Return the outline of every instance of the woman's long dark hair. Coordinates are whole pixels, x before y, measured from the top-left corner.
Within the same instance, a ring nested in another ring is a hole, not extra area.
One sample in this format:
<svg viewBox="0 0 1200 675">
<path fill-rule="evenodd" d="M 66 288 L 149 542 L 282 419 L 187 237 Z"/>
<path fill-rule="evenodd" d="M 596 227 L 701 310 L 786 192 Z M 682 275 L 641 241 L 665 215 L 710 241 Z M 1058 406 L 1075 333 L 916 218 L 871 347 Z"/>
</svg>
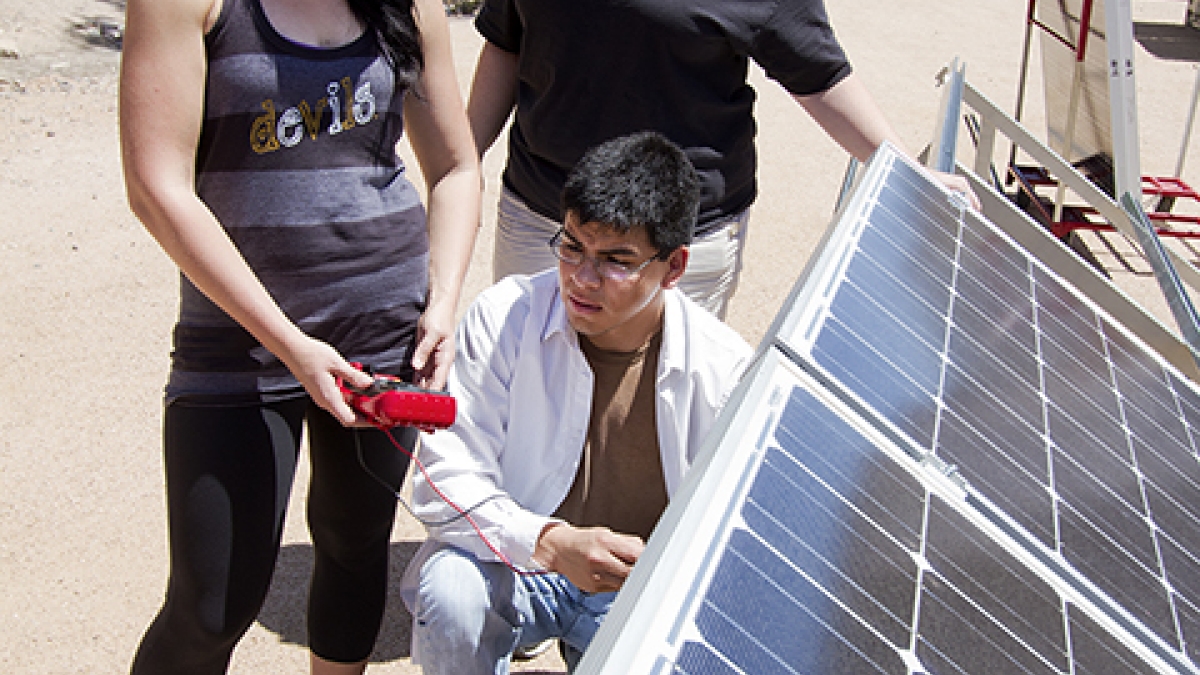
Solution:
<svg viewBox="0 0 1200 675">
<path fill-rule="evenodd" d="M 347 0 L 348 5 L 356 16 L 365 24 L 376 31 L 383 54 L 395 71 L 398 80 L 406 86 L 413 86 L 419 77 L 424 64 L 419 32 L 415 21 L 413 0 Z"/>
</svg>

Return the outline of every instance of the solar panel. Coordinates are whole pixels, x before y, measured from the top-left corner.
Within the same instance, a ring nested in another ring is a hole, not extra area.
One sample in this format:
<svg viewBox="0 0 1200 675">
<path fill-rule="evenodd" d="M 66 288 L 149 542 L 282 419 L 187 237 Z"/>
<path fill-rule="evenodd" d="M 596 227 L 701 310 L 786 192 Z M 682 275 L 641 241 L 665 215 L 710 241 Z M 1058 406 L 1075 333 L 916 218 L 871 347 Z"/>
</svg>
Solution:
<svg viewBox="0 0 1200 675">
<path fill-rule="evenodd" d="M 715 440 L 669 508 L 578 673 L 1005 673 L 1200 672 L 1200 464 L 1196 453 L 1200 392 L 1186 379 L 997 229 L 932 183 L 905 159 L 888 147 L 878 154 L 768 335 L 757 361 L 723 414 Z"/>
</svg>

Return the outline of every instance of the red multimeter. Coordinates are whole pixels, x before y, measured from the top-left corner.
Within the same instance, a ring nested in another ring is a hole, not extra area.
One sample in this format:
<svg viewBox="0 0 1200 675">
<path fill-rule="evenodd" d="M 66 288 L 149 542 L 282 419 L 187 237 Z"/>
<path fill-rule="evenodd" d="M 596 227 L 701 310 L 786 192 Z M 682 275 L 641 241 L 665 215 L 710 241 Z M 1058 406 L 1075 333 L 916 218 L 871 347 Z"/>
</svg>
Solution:
<svg viewBox="0 0 1200 675">
<path fill-rule="evenodd" d="M 456 402 L 452 396 L 444 392 L 425 389 L 405 382 L 392 375 L 374 374 L 374 382 L 366 388 L 358 389 L 349 386 L 340 379 L 338 383 L 348 404 L 378 427 L 385 429 L 398 425 L 410 426 L 429 432 L 449 427 L 453 424 L 456 414 Z M 361 369 L 361 365 L 355 362 L 354 366 Z"/>
</svg>

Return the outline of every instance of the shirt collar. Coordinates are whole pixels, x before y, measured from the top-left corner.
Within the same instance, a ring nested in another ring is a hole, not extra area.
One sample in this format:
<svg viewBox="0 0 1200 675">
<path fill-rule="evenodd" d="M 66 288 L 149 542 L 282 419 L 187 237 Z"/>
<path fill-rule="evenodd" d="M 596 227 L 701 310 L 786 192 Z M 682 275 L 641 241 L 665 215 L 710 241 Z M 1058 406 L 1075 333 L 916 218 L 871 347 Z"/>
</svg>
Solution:
<svg viewBox="0 0 1200 675">
<path fill-rule="evenodd" d="M 687 344 L 686 318 L 680 291 L 676 288 L 670 288 L 663 291 L 665 299 L 662 345 L 659 357 L 659 367 L 660 373 L 668 373 L 672 371 L 683 371 L 686 362 Z"/>
<path fill-rule="evenodd" d="M 540 285 L 548 287 L 541 295 L 546 298 L 545 321 L 543 325 L 541 339 L 545 342 L 560 334 L 575 344 L 577 340 L 567 318 L 561 297 L 556 267 L 536 275 L 531 280 L 535 288 Z"/>
<path fill-rule="evenodd" d="M 673 288 L 663 290 L 665 300 L 662 348 L 659 354 L 659 372 L 664 374 L 676 370 L 683 370 L 686 362 L 687 344 L 685 325 L 686 319 L 679 291 Z M 545 295 L 548 299 L 541 338 L 544 343 L 558 335 L 568 340 L 573 347 L 578 349 L 578 338 L 574 330 L 570 325 L 561 299 L 556 269 L 535 276 L 533 280 L 535 285 L 548 282 L 550 287 Z"/>
</svg>

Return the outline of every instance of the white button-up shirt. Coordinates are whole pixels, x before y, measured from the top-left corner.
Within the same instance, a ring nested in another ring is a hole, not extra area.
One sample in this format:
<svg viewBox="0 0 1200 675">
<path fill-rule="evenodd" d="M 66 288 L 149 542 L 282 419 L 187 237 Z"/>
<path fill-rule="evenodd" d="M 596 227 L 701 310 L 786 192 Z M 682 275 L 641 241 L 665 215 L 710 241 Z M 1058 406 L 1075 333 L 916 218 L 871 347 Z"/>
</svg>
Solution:
<svg viewBox="0 0 1200 675">
<path fill-rule="evenodd" d="M 540 533 L 567 494 L 575 478 L 589 426 L 594 376 L 567 320 L 558 287 L 556 268 L 531 277 L 513 276 L 484 291 L 472 305 L 457 330 L 457 355 L 448 380 L 448 391 L 457 398 L 457 418 L 452 428 L 423 435 L 419 457 L 426 466 L 430 480 L 417 471 L 412 484 L 415 513 L 427 524 L 431 539 L 424 554 L 438 541 L 464 549 L 484 560 L 498 560 L 488 542 L 519 568 L 537 568 L 531 557 Z M 662 345 L 656 375 L 656 421 L 659 446 L 668 495 L 674 494 L 712 425 L 718 411 L 751 359 L 752 348 L 732 329 L 673 289 L 666 289 Z M 469 510 L 483 537 L 433 490 L 433 486 L 460 508 Z M 411 577 L 425 555 L 417 555 L 407 577 Z"/>
</svg>

